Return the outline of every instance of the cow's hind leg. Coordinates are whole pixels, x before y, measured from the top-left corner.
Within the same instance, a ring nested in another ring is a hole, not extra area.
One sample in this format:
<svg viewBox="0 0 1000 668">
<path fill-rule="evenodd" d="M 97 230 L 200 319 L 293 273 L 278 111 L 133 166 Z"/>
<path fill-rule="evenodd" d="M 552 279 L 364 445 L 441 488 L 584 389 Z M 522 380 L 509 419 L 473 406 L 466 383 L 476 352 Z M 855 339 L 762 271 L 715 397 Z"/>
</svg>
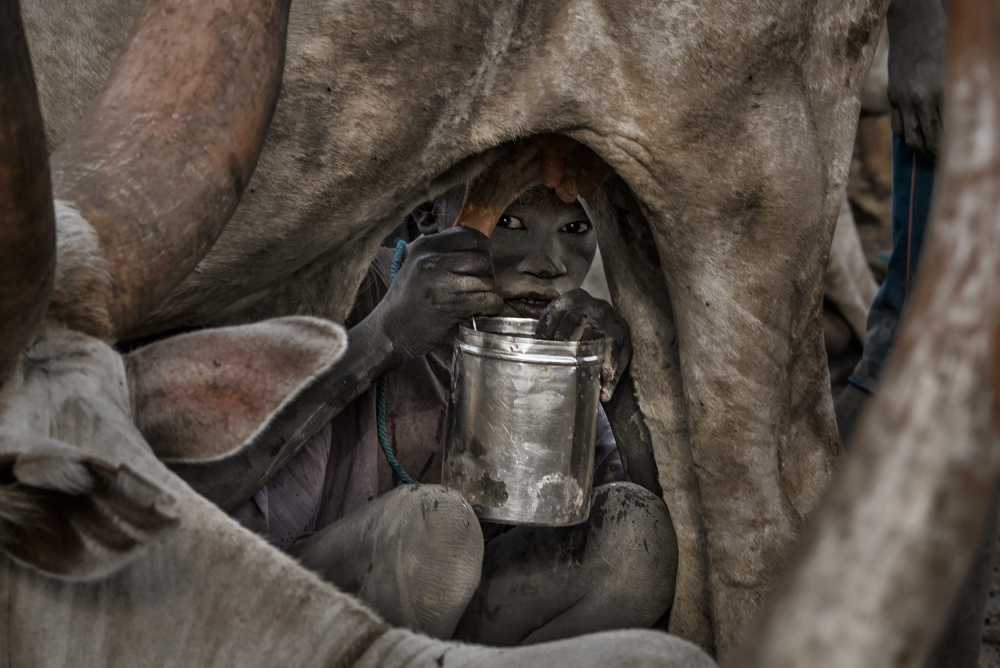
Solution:
<svg viewBox="0 0 1000 668">
<path fill-rule="evenodd" d="M 635 396 L 652 443 L 656 472 L 674 526 L 678 552 L 675 596 L 669 619 L 669 631 L 711 651 L 714 646 L 708 596 L 703 512 L 691 457 L 690 441 L 682 392 L 676 330 L 671 302 L 655 242 L 645 215 L 627 185 L 618 176 L 612 176 L 595 198 L 583 201 L 589 217 L 595 223 L 615 310 L 629 322 L 633 344 L 630 374 L 635 384 Z M 617 393 L 631 389 L 620 385 Z M 623 462 L 631 464 L 623 450 Z"/>
<path fill-rule="evenodd" d="M 822 334 L 822 277 L 839 193 L 830 186 L 828 169 L 819 164 L 815 133 L 805 124 L 808 114 L 783 98 L 763 116 L 787 128 L 781 142 L 766 136 L 757 116 L 748 117 L 737 129 L 739 136 L 691 143 L 698 151 L 686 152 L 683 144 L 670 151 L 671 195 L 644 203 L 673 308 L 691 456 L 704 518 L 709 585 L 716 644 L 721 657 L 740 639 L 798 539 L 806 517 L 824 489 L 840 448 L 832 412 Z M 834 192 L 823 199 L 807 193 Z M 659 466 L 676 466 L 658 459 Z"/>
<path fill-rule="evenodd" d="M 706 519 L 705 527 L 717 646 L 721 654 L 736 644 L 798 540 L 807 515 L 826 483 L 839 447 L 829 394 L 821 324 L 822 294 L 819 283 L 809 289 L 793 287 L 784 267 L 740 266 L 743 259 L 717 252 L 718 263 L 704 250 L 698 264 L 672 283 L 681 359 L 681 375 L 691 437 L 691 454 Z"/>
</svg>

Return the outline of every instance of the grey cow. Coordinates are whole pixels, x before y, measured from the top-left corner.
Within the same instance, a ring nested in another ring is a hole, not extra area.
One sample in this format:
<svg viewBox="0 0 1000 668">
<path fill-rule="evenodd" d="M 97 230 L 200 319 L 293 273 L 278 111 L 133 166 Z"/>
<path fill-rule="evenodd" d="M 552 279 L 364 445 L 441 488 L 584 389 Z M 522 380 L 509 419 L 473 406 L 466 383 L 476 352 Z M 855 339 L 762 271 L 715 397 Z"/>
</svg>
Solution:
<svg viewBox="0 0 1000 668">
<path fill-rule="evenodd" d="M 10 502 L 26 491 L 44 502 L 41 516 L 77 530 L 90 542 L 65 542 L 63 548 L 105 546 L 116 552 L 146 548 L 112 578 L 92 583 L 58 581 L 3 560 L 0 565 L 0 593 L 4 598 L 0 653 L 17 665 L 73 663 L 298 664 L 325 662 L 446 665 L 490 661 L 517 664 L 579 662 L 574 647 L 594 662 L 637 663 L 640 654 L 651 662 L 698 665 L 707 661 L 683 645 L 649 633 L 613 634 L 515 652 L 456 647 L 385 629 L 372 616 L 238 529 L 157 464 L 134 429 L 120 358 L 96 338 L 61 328 L 50 307 L 47 325 L 36 327 L 44 311 L 53 229 L 37 116 L 18 106 L 25 90 L 26 55 L 16 40 L 16 7 L 5 1 L 2 10 L 0 124 L 0 210 L 4 229 L 0 353 L 4 428 L 18 431 L 4 443 L 0 469 L 0 537 L 8 554 L 27 544 L 8 541 L 27 506 Z M 996 221 L 1000 52 L 992 36 L 1000 27 L 1000 17 L 991 3 L 956 0 L 953 80 L 943 195 L 927 273 L 901 341 L 902 361 L 888 374 L 883 408 L 861 428 L 862 435 L 796 563 L 736 665 L 919 665 L 945 610 L 940 604 L 960 579 L 1000 467 L 991 405 L 996 383 Z M 336 356 L 337 330 L 312 319 L 270 325 L 306 335 L 299 348 L 324 341 L 299 371 L 307 389 Z M 85 451 L 44 442 L 16 413 L 49 417 L 48 429 L 63 421 L 104 437 L 80 442 Z M 25 401 L 24 371 L 33 368 L 37 400 Z M 89 564 L 91 578 L 113 569 L 106 554 Z M 62 273 L 88 262 L 60 250 Z M 188 31 L 214 22 L 183 23 L 185 16 L 158 11 Z M 109 468 L 93 455 L 127 459 L 137 476 L 113 460 Z M 242 174 L 231 169 L 207 170 L 220 181 Z M 45 340 L 54 333 L 63 339 L 46 358 Z M 280 336 L 278 349 L 294 349 L 294 337 Z M 257 605 L 275 611 L 271 617 L 247 613 Z M 167 60 L 157 43 L 149 65 Z M 59 401 L 59 387 L 71 388 L 70 401 Z M 87 528 L 87 522 L 114 517 L 117 521 Z M 10 143 L 12 137 L 30 137 L 31 146 Z M 258 16 L 243 6 L 236 16 Z M 197 202 L 199 192 L 179 191 Z M 162 135 L 172 142 L 185 133 Z M 178 516 L 182 526 L 168 534 Z M 219 4 L 201 3 L 208 12 Z"/>
<path fill-rule="evenodd" d="M 724 655 L 746 630 L 828 481 L 840 451 L 828 393 L 821 329 L 822 273 L 846 178 L 860 95 L 885 10 L 886 0 L 627 2 L 616 0 L 562 0 L 555 2 L 412 3 L 386 0 L 327 3 L 303 0 L 291 6 L 286 68 L 273 123 L 246 196 L 214 247 L 153 311 L 119 323 L 118 338 L 132 338 L 183 327 L 230 324 L 299 313 L 342 319 L 379 241 L 409 209 L 486 168 L 502 144 L 546 131 L 565 134 L 593 149 L 616 172 L 586 207 L 596 224 L 614 300 L 633 331 L 635 392 L 645 418 L 680 549 L 671 632 Z M 58 145 L 97 89 L 140 4 L 139 0 L 29 0 L 24 12 L 33 52 L 47 55 L 39 68 L 40 93 L 52 147 Z"/>
<path fill-rule="evenodd" d="M 51 188 L 39 110 L 16 0 L 0 1 L 0 524 L 0 657 L 15 666 L 108 665 L 483 665 L 560 665 L 607 664 L 709 666 L 713 661 L 690 643 L 655 632 L 618 632 L 520 650 L 498 650 L 444 643 L 394 628 L 237 525 L 162 466 L 135 425 L 144 416 L 135 396 L 147 373 L 160 373 L 158 386 L 193 400 L 206 376 L 227 387 L 236 434 L 245 421 L 280 420 L 282 411 L 298 405 L 344 354 L 344 330 L 315 318 L 291 317 L 248 326 L 203 331 L 183 338 L 183 355 L 169 356 L 174 338 L 152 347 L 144 360 L 124 359 L 110 346 L 120 323 L 129 319 L 171 274 L 184 270 L 168 256 L 178 242 L 198 259 L 232 210 L 255 163 L 279 85 L 288 3 L 251 0 L 178 2 L 155 0 L 148 5 L 99 100 L 51 161 L 55 185 Z M 159 260 L 156 279 L 126 280 L 129 259 L 101 247 L 115 234 L 140 240 L 141 259 Z"/>
</svg>

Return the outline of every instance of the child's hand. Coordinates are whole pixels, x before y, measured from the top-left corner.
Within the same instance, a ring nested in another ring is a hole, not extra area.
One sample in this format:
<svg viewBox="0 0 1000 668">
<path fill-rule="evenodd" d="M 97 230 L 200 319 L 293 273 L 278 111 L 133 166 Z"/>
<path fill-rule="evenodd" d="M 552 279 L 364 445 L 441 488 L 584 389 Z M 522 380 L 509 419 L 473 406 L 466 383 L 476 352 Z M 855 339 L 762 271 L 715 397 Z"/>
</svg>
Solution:
<svg viewBox="0 0 1000 668">
<path fill-rule="evenodd" d="M 893 0 L 887 13 L 887 24 L 890 41 L 888 67 L 888 96 L 891 108 L 891 124 L 893 132 L 903 138 L 905 144 L 932 161 L 936 161 L 943 127 L 941 116 L 943 96 L 947 24 L 947 16 L 944 5 L 938 0 L 901 1 Z"/>
<path fill-rule="evenodd" d="M 612 169 L 588 147 L 566 136 L 547 134 L 516 141 L 506 145 L 497 151 L 488 167 L 468 184 L 464 202 L 455 225 L 474 228 L 489 236 L 503 212 L 522 192 L 539 183 L 553 189 L 563 202 L 572 203 L 580 196 L 586 199 L 593 197 Z"/>
<path fill-rule="evenodd" d="M 420 237 L 407 248 L 406 258 L 386 296 L 376 309 L 393 346 L 408 358 L 424 354 L 437 344 L 454 336 L 460 323 L 475 315 L 498 315 L 505 304 L 496 291 L 488 237 L 472 229 L 453 228 L 433 235 Z"/>
<path fill-rule="evenodd" d="M 535 334 L 541 338 L 553 340 L 580 341 L 586 332 L 607 337 L 609 341 L 601 374 L 601 402 L 610 401 L 622 374 L 629 364 L 631 353 L 630 331 L 624 320 L 616 314 L 608 302 L 594 298 L 584 290 L 579 288 L 563 294 L 552 302 L 541 315 Z"/>
</svg>

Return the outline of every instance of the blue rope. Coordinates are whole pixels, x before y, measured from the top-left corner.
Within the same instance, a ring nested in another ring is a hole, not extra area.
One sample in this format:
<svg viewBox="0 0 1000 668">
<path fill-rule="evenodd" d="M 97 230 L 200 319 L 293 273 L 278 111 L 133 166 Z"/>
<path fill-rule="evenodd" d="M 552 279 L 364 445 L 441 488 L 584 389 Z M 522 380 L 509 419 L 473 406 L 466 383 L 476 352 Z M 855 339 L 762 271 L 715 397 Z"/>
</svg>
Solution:
<svg viewBox="0 0 1000 668">
<path fill-rule="evenodd" d="M 377 428 L 380 445 L 390 466 L 399 478 L 406 484 L 416 484 L 415 480 L 405 472 L 399 463 L 388 440 L 385 415 L 386 377 L 381 377 L 377 383 L 376 406 Z M 395 254 L 390 269 L 389 284 L 392 284 L 399 269 L 402 264 L 406 243 L 403 239 L 397 239 Z"/>
</svg>

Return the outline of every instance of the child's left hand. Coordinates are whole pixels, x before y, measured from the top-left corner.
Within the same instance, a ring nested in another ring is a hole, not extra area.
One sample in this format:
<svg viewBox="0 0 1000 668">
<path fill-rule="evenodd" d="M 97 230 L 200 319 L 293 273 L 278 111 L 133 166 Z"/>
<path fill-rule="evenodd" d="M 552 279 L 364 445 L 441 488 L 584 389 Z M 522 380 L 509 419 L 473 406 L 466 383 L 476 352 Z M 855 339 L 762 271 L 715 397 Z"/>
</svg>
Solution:
<svg viewBox="0 0 1000 668">
<path fill-rule="evenodd" d="M 588 331 L 607 337 L 610 343 L 605 352 L 605 358 L 601 374 L 601 401 L 606 402 L 611 398 L 620 379 L 630 360 L 631 352 L 630 332 L 627 323 L 616 314 L 609 303 L 593 297 L 583 289 L 578 288 L 564 294 L 552 301 L 541 315 L 536 331 L 537 337 L 552 340 L 579 341 Z"/>
</svg>

